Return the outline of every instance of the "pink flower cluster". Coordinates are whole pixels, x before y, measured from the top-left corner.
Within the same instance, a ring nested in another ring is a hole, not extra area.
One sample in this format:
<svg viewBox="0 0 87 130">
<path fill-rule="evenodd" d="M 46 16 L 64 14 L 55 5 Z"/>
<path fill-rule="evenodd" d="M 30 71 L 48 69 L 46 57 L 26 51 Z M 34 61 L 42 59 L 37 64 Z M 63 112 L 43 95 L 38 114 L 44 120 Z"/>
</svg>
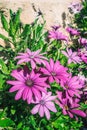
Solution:
<svg viewBox="0 0 87 130">
<path fill-rule="evenodd" d="M 80 34 L 80 32 L 76 29 L 69 27 L 68 28 L 67 26 L 66 31 L 72 35 L 73 36 L 79 36 Z"/>
<path fill-rule="evenodd" d="M 61 41 L 62 40 L 68 42 L 68 36 L 64 35 L 60 30 L 59 32 L 59 28 L 62 26 L 52 26 L 52 30 L 50 32 L 49 30 L 48 37 L 51 39 L 53 39 Z"/>
<path fill-rule="evenodd" d="M 86 48 L 82 48 L 84 49 L 79 49 L 78 52 L 78 54 L 82 61 L 87 64 L 87 52 Z"/>
<path fill-rule="evenodd" d="M 68 8 L 70 9 L 72 13 L 76 14 L 80 12 L 81 11 L 83 7 L 81 3 L 79 2 L 74 2 L 70 4 Z"/>
<path fill-rule="evenodd" d="M 82 87 L 83 87 L 78 77 L 76 76 L 73 77 L 72 75 L 67 72 L 68 70 L 68 68 L 67 68 L 60 64 L 61 63 L 57 60 L 55 63 L 53 59 L 49 59 L 51 60 L 49 62 L 48 59 L 43 56 L 44 53 L 41 54 L 40 50 L 35 51 L 37 52 L 33 52 L 28 49 L 27 49 L 25 53 L 19 53 L 19 55 L 14 59 L 19 59 L 18 64 L 20 64 L 25 63 L 24 67 L 20 69 L 13 70 L 11 74 L 11 76 L 15 79 L 7 81 L 8 84 L 12 85 L 12 86 L 9 91 L 10 92 L 15 92 L 16 90 L 15 100 L 17 100 L 21 99 L 25 101 L 27 101 L 28 104 L 32 104 L 35 105 L 31 112 L 33 114 L 39 113 L 40 117 L 42 117 L 45 115 L 47 119 L 50 119 L 50 111 L 55 112 L 57 112 L 57 109 L 55 105 L 59 105 L 60 108 L 62 108 L 64 116 L 68 114 L 72 119 L 74 116 L 74 114 L 84 117 L 86 117 L 86 115 L 83 111 L 79 110 L 79 101 Z M 55 95 L 50 92 L 49 89 L 51 89 L 51 83 L 52 83 L 55 82 L 61 86 L 62 90 L 60 91 L 56 90 Z M 43 64 L 43 66 L 40 66 L 38 71 L 37 68 L 38 64 Z M 26 65 L 27 62 L 31 64 L 31 68 Z"/>
<path fill-rule="evenodd" d="M 72 63 L 72 62 L 76 64 L 77 63 L 81 63 L 82 61 L 80 57 L 79 57 L 77 52 L 73 52 L 72 50 L 67 48 L 67 51 L 62 51 L 62 52 L 68 59 L 68 64 Z"/>
</svg>

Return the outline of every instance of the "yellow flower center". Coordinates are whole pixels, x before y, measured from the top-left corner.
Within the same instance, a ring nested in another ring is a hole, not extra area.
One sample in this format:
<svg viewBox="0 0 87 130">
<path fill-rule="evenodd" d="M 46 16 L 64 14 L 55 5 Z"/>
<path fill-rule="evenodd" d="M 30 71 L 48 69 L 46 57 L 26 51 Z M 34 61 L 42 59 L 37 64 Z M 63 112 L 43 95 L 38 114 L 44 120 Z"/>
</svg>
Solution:
<svg viewBox="0 0 87 130">
<path fill-rule="evenodd" d="M 67 110 L 69 110 L 68 106 L 66 105 L 63 107 Z"/>
</svg>

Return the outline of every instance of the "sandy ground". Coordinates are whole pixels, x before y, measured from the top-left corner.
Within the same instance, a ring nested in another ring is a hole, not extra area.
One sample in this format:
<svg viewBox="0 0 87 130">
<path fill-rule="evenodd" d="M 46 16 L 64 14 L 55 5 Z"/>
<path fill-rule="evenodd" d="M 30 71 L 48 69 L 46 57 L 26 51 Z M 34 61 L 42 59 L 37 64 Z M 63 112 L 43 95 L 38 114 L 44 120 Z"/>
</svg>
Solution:
<svg viewBox="0 0 87 130">
<path fill-rule="evenodd" d="M 71 2 L 75 1 L 75 2 L 80 0 L 0 0 L 0 9 L 4 10 L 7 17 L 9 17 L 9 9 L 13 9 L 11 10 L 15 11 L 19 8 L 23 9 L 22 10 L 21 17 L 21 21 L 24 23 L 32 23 L 40 12 L 40 10 L 43 15 L 44 15 L 44 19 L 46 20 L 46 28 L 48 29 L 51 27 L 49 26 L 55 25 L 59 25 L 59 24 L 63 26 L 64 28 L 69 22 L 68 16 L 69 14 L 68 10 L 68 6 Z M 6 35 L 7 35 L 5 31 L 4 32 L 0 23 L 0 32 L 5 34 Z M 2 40 L 0 38 L 0 44 L 4 44 Z"/>
</svg>

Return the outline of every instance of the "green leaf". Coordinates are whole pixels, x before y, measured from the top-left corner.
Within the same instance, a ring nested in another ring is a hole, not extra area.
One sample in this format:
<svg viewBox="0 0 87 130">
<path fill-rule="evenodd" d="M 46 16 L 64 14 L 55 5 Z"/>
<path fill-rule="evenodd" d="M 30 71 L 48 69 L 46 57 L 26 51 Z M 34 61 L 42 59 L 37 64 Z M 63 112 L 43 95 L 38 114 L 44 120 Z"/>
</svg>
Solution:
<svg viewBox="0 0 87 130">
<path fill-rule="evenodd" d="M 5 115 L 5 110 L 1 109 L 3 110 L 0 109 L 0 121 L 2 117 L 3 118 Z"/>
<path fill-rule="evenodd" d="M 13 13 L 11 9 L 10 9 L 9 13 L 10 11 L 10 17 L 12 17 Z"/>
<path fill-rule="evenodd" d="M 36 127 L 36 122 L 34 116 L 30 116 L 30 122 L 35 129 Z"/>
<path fill-rule="evenodd" d="M 14 26 L 11 18 L 9 25 L 10 23 L 9 35 L 10 36 L 14 38 L 15 37 L 14 33 L 15 35 L 15 31 Z"/>
<path fill-rule="evenodd" d="M 9 41 L 9 39 L 5 36 L 2 34 L 0 34 L 0 38 L 6 41 Z"/>
<path fill-rule="evenodd" d="M 69 66 L 67 67 L 71 68 L 75 68 L 79 65 L 77 64 L 71 63 L 67 65 Z"/>
<path fill-rule="evenodd" d="M 25 38 L 30 34 L 30 25 L 28 24 L 26 24 L 21 35 L 24 39 Z"/>
<path fill-rule="evenodd" d="M 1 21 L 4 29 L 8 32 L 9 28 L 8 27 L 8 23 L 4 15 L 2 13 L 1 16 Z"/>
<path fill-rule="evenodd" d="M 4 49 L 4 47 L 2 46 L 0 46 L 0 51 L 3 51 Z"/>
<path fill-rule="evenodd" d="M 9 74 L 8 68 L 7 67 L 2 59 L 0 59 L 0 67 L 1 71 L 5 74 Z"/>
<path fill-rule="evenodd" d="M 17 126 L 17 128 L 18 130 L 23 127 L 21 126 L 23 125 L 21 121 Z"/>
<path fill-rule="evenodd" d="M 18 24 L 19 26 L 20 21 L 20 17 L 21 9 L 19 9 L 16 14 L 15 16 L 14 23 L 14 28 L 17 28 Z"/>
<path fill-rule="evenodd" d="M 2 128 L 8 127 L 14 124 L 14 122 L 10 119 L 9 118 L 5 119 L 4 118 L 0 120 L 0 127 L 4 127 Z"/>
<path fill-rule="evenodd" d="M 3 87 L 4 81 L 5 83 L 4 76 L 3 74 L 2 74 L 0 74 L 0 89 L 4 88 Z"/>
<path fill-rule="evenodd" d="M 13 39 L 14 42 L 15 40 L 18 35 L 16 35 L 20 26 L 19 27 L 20 23 L 20 15 L 21 11 L 20 8 L 17 12 L 17 13 L 12 12 L 12 10 L 10 10 L 10 20 L 9 24 L 10 26 L 9 30 L 9 34 Z"/>
</svg>

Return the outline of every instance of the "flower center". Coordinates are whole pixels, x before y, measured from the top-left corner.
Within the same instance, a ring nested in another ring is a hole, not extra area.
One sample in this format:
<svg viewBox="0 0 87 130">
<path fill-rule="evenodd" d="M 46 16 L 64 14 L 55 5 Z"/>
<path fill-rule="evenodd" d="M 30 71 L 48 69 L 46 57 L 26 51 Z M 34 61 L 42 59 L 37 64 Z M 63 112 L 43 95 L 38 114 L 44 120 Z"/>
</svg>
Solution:
<svg viewBox="0 0 87 130">
<path fill-rule="evenodd" d="M 68 106 L 66 105 L 64 106 L 65 110 L 69 110 Z"/>
<path fill-rule="evenodd" d="M 29 57 L 32 59 L 35 57 L 32 55 Z"/>
<path fill-rule="evenodd" d="M 56 73 L 55 72 L 51 72 L 52 76 L 56 76 Z"/>
<path fill-rule="evenodd" d="M 68 89 L 69 88 L 66 84 L 65 88 Z"/>
<path fill-rule="evenodd" d="M 41 105 L 45 105 L 45 101 L 44 100 L 40 100 L 40 103 Z"/>
<path fill-rule="evenodd" d="M 29 80 L 26 81 L 26 85 L 30 87 L 33 85 L 33 81 L 29 79 Z"/>
</svg>

